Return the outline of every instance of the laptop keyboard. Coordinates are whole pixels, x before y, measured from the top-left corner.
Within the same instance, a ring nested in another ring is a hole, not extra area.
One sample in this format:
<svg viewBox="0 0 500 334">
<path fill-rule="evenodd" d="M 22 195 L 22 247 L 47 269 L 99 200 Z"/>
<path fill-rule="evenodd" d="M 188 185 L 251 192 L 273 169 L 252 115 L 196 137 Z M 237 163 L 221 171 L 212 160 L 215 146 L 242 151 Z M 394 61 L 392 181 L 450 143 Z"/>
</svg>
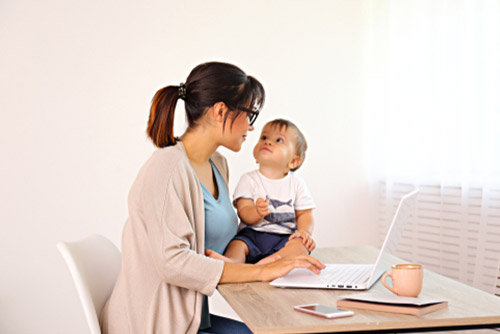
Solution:
<svg viewBox="0 0 500 334">
<path fill-rule="evenodd" d="M 338 264 L 329 264 L 321 273 L 318 277 L 323 284 L 332 284 L 339 288 L 350 288 L 356 285 L 364 283 L 369 277 L 370 273 L 373 268 L 373 264 L 350 264 L 346 265 Z"/>
</svg>

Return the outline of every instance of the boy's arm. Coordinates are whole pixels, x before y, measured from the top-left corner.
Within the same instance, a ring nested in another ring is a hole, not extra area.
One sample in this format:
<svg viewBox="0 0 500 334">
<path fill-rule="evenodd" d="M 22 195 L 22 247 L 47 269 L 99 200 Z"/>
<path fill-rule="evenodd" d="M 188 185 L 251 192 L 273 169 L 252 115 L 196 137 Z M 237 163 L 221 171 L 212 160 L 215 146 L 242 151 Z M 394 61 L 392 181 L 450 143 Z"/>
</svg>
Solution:
<svg viewBox="0 0 500 334">
<path fill-rule="evenodd" d="M 312 209 L 307 209 L 309 210 L 295 210 L 297 229 L 297 231 L 300 231 L 308 233 L 310 237 L 311 236 L 313 232 L 314 222 L 312 213 Z"/>
<path fill-rule="evenodd" d="M 315 247 L 315 243 L 312 238 L 312 234 L 314 225 L 314 222 L 312 212 L 312 208 L 307 210 L 295 210 L 297 229 L 297 231 L 290 236 L 289 240 L 297 238 L 301 238 L 304 245 L 308 250 L 308 251 L 312 251 Z"/>
<path fill-rule="evenodd" d="M 236 200 L 237 213 L 240 219 L 245 223 L 249 225 L 254 225 L 260 222 L 262 218 L 269 214 L 268 201 L 262 198 L 257 199 L 257 203 L 255 205 L 252 199 L 244 198 L 240 198 Z"/>
</svg>

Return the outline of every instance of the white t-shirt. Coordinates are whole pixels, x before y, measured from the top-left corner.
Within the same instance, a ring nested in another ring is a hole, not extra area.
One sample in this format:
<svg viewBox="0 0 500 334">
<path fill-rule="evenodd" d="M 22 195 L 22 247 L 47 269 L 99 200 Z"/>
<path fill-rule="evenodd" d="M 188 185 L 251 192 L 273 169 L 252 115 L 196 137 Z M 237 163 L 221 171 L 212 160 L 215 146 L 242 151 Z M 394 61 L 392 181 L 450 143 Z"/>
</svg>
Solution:
<svg viewBox="0 0 500 334">
<path fill-rule="evenodd" d="M 269 200 L 269 209 L 270 213 L 266 216 L 258 224 L 252 225 L 247 225 L 242 221 L 239 229 L 249 227 L 257 231 L 284 234 L 290 234 L 296 231 L 296 227 L 295 210 L 305 210 L 315 208 L 315 205 L 303 179 L 291 171 L 284 178 L 275 180 L 267 178 L 257 170 L 242 175 L 233 196 L 233 203 L 236 207 L 236 200 L 240 198 L 252 199 L 255 203 L 258 198 L 264 198 Z"/>
</svg>

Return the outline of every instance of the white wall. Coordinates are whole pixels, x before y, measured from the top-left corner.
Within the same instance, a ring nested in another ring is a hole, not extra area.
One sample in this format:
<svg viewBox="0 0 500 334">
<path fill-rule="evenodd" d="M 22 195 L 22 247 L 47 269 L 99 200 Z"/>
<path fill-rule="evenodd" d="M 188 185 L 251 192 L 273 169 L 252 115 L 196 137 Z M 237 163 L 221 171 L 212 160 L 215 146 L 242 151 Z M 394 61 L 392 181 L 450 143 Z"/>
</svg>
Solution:
<svg viewBox="0 0 500 334">
<path fill-rule="evenodd" d="M 6 0 L 0 3 L 0 128 L 2 160 L 0 167 L 0 224 L 0 333 L 88 333 L 86 323 L 69 273 L 54 244 L 60 240 L 75 240 L 91 233 L 102 233 L 119 245 L 121 230 L 127 214 L 126 202 L 128 190 L 139 168 L 155 148 L 144 135 L 150 100 L 157 89 L 184 81 L 190 70 L 201 62 L 216 60 L 234 63 L 263 83 L 267 92 L 267 103 L 256 125 L 258 133 L 265 121 L 284 116 L 297 123 L 309 141 L 310 149 L 300 173 L 307 181 L 317 203 L 315 237 L 319 246 L 376 243 L 364 209 L 367 187 L 361 167 L 362 45 L 365 1 L 217 1 L 146 1 L 139 5 L 134 1 Z M 240 174 L 256 167 L 250 152 L 258 134 L 253 132 L 240 154 L 226 152 L 231 168 L 230 188 L 234 187 Z"/>
</svg>

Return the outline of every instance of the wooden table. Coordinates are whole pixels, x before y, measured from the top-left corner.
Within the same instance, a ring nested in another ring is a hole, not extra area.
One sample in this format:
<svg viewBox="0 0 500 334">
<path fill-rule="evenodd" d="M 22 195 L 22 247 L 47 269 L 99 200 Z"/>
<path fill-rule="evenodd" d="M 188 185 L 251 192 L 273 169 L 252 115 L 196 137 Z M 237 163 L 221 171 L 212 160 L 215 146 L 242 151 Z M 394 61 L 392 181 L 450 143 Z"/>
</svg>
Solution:
<svg viewBox="0 0 500 334">
<path fill-rule="evenodd" d="M 294 311 L 293 306 L 301 304 L 318 303 L 335 307 L 339 296 L 357 293 L 361 291 L 314 289 L 286 289 L 273 287 L 266 283 L 220 284 L 218 290 L 240 317 L 254 333 L 311 333 L 370 332 L 377 333 L 452 330 L 500 327 L 500 298 L 425 269 L 422 295 L 449 301 L 448 308 L 436 311 L 420 317 L 399 314 L 359 310 L 354 310 L 355 315 L 351 317 L 332 319 L 326 319 Z M 369 246 L 326 248 L 314 250 L 313 255 L 325 263 L 374 263 L 379 250 Z M 369 291 L 387 291 L 379 280 Z M 394 263 L 405 263 L 406 261 L 394 257 Z"/>
</svg>

